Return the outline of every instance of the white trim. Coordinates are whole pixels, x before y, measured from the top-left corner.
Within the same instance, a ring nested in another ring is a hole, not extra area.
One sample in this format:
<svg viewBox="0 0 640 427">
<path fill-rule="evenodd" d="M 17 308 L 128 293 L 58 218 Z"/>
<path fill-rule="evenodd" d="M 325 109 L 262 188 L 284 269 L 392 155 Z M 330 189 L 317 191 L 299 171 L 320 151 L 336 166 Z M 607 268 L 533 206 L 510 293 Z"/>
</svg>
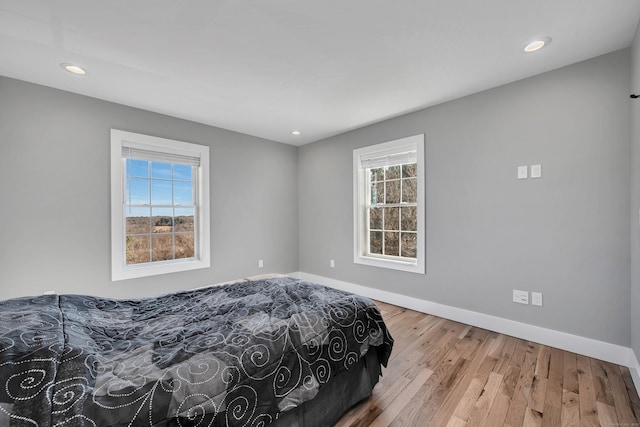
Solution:
<svg viewBox="0 0 640 427">
<path fill-rule="evenodd" d="M 209 190 L 209 147 L 185 142 L 172 140 L 118 130 L 111 128 L 111 231 L 112 281 L 185 271 L 210 267 L 210 213 Z M 123 187 L 124 171 L 122 157 L 122 145 L 155 151 L 160 151 L 178 155 L 197 157 L 200 161 L 196 186 L 198 204 L 196 214 L 198 221 L 195 237 L 197 248 L 197 257 L 192 259 L 161 261 L 137 265 L 124 266 L 124 246 L 125 238 L 124 231 L 123 204 L 124 196 Z"/>
<path fill-rule="evenodd" d="M 629 349 L 629 362 L 627 366 L 629 367 L 632 378 L 637 391 L 640 396 L 640 364 L 636 355 L 632 349 Z"/>
<path fill-rule="evenodd" d="M 350 292 L 381 301 L 489 330 L 580 354 L 590 357 L 629 367 L 636 387 L 640 395 L 640 365 L 633 352 L 630 348 L 558 331 L 472 311 L 377 289 L 303 272 L 296 272 L 293 276 L 301 279 Z"/>
</svg>

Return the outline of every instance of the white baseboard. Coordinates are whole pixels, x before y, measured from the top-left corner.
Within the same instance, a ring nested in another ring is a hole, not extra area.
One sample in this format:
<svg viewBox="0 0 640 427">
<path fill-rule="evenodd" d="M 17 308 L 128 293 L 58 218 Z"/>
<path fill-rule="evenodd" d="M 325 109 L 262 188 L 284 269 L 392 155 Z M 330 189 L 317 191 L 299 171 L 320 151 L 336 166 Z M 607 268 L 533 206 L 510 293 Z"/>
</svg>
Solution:
<svg viewBox="0 0 640 427">
<path fill-rule="evenodd" d="M 640 364 L 631 348 L 621 346 L 554 330 L 515 321 L 420 299 L 325 277 L 302 272 L 297 272 L 290 275 L 300 279 L 321 284 L 338 289 L 358 294 L 366 297 L 444 318 L 504 334 L 550 346 L 613 363 L 629 367 L 637 390 L 640 395 Z"/>
<path fill-rule="evenodd" d="M 635 387 L 640 396 L 640 364 L 634 352 L 630 348 L 630 358 L 628 366 L 630 370 Z"/>
</svg>

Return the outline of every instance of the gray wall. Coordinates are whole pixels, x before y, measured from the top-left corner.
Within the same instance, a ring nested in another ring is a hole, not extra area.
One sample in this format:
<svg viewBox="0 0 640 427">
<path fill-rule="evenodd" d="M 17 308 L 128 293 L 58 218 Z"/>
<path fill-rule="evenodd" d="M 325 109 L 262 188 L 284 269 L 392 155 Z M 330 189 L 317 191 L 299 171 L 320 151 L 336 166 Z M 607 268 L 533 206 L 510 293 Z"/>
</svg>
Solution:
<svg viewBox="0 0 640 427">
<path fill-rule="evenodd" d="M 631 147 L 631 169 L 632 173 L 630 198 L 631 202 L 631 296 L 630 300 L 631 306 L 631 346 L 640 361 L 640 99 L 631 100 L 632 130 Z M 632 78 L 631 93 L 640 94 L 640 31 L 639 29 L 632 45 Z"/>
<path fill-rule="evenodd" d="M 163 293 L 268 272 L 289 272 L 297 270 L 297 191 L 297 148 L 203 125 L 7 78 L 0 77 L 0 299 L 29 294 L 38 294 L 50 289 L 63 293 L 79 293 L 119 297 L 134 297 Z M 119 129 L 211 146 L 211 226 L 212 268 L 116 282 L 110 281 L 109 152 L 111 127 Z M 264 259 L 265 269 L 257 269 L 258 259 Z"/>
<path fill-rule="evenodd" d="M 628 346 L 640 354 L 640 274 L 637 211 L 640 206 L 640 100 L 628 107 L 633 56 L 634 91 L 640 91 L 640 43 L 635 42 L 632 51 L 624 50 L 298 148 L 7 78 L 0 77 L 0 269 L 0 299 L 46 291 L 130 297 L 162 293 L 267 272 L 303 271 Z M 110 282 L 109 137 L 110 127 L 211 146 L 212 268 L 120 282 Z M 427 275 L 419 275 L 352 264 L 352 149 L 420 133 L 426 134 L 427 176 Z M 522 306 L 510 302 L 513 288 L 544 292 L 544 307 Z M 517 165 L 543 164 L 543 179 L 516 181 Z M 257 259 L 265 259 L 265 269 L 257 269 Z M 329 259 L 336 259 L 336 269 L 329 268 Z M 631 113 L 634 118 L 631 150 Z"/>
<path fill-rule="evenodd" d="M 302 271 L 622 345 L 630 346 L 629 266 L 630 114 L 628 93 L 630 85 L 630 50 L 623 50 L 301 147 L 299 151 L 299 263 Z M 426 276 L 354 264 L 352 254 L 352 149 L 421 133 L 426 135 L 426 239 L 427 245 Z M 513 289 L 544 292 L 544 307 L 523 306 L 511 302 Z M 516 166 L 542 163 L 543 179 L 516 180 Z M 329 259 L 335 259 L 336 268 L 330 268 Z"/>
</svg>

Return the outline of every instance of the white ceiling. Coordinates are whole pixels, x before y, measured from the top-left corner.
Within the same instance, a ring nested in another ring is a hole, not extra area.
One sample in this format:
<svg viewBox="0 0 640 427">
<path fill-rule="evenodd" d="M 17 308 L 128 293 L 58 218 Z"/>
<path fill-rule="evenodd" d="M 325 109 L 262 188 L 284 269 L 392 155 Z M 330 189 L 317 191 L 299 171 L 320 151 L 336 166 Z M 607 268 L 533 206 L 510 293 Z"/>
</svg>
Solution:
<svg viewBox="0 0 640 427">
<path fill-rule="evenodd" d="M 57 88 L 294 145 L 300 145 L 443 102 L 626 47 L 631 44 L 640 16 L 640 0 L 318 0 L 49 0 L 0 0 L 0 74 Z M 554 39 L 548 48 L 528 55 L 521 51 L 526 42 L 544 35 Z M 75 63 L 87 69 L 87 76 L 74 76 L 62 70 L 59 63 Z M 299 129 L 303 135 L 293 137 L 291 130 Z"/>
</svg>

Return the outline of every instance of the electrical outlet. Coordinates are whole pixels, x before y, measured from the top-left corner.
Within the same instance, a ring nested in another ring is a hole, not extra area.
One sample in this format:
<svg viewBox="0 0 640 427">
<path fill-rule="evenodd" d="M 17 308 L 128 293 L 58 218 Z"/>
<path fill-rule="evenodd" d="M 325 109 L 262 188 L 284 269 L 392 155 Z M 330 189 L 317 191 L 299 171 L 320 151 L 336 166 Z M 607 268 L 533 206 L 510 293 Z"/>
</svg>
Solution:
<svg viewBox="0 0 640 427">
<path fill-rule="evenodd" d="M 543 304 L 542 293 L 537 292 L 533 292 L 531 293 L 532 305 L 538 306 L 542 306 Z"/>
<path fill-rule="evenodd" d="M 258 260 L 258 266 L 259 268 L 263 268 L 264 267 L 264 263 L 262 259 Z"/>
<path fill-rule="evenodd" d="M 529 303 L 529 295 L 527 291 L 515 290 L 513 290 L 513 302 L 528 305 Z"/>
<path fill-rule="evenodd" d="M 335 268 L 335 262 L 332 258 L 330 261 L 330 266 L 331 268 Z"/>
</svg>

